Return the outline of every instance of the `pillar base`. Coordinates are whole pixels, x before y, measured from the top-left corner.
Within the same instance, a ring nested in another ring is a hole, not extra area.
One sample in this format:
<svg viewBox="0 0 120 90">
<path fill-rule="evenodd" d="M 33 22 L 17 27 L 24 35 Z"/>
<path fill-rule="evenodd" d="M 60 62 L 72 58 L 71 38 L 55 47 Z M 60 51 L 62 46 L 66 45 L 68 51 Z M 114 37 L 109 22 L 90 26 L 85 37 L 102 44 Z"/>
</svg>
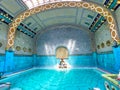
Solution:
<svg viewBox="0 0 120 90">
<path fill-rule="evenodd" d="M 13 71 L 14 69 L 14 51 L 10 50 L 6 50 L 5 61 L 5 73 L 8 73 Z"/>
<path fill-rule="evenodd" d="M 113 45 L 113 51 L 115 59 L 115 70 L 118 72 L 120 69 L 120 46 L 114 47 Z"/>
</svg>

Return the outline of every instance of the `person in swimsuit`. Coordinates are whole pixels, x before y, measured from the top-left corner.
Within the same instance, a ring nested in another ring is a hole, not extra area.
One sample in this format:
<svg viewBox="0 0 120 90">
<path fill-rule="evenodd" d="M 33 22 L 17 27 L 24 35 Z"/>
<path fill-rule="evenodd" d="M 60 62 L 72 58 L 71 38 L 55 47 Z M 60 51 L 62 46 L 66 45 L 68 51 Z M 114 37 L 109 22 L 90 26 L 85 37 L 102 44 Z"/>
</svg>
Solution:
<svg viewBox="0 0 120 90">
<path fill-rule="evenodd" d="M 59 66 L 59 68 L 67 68 L 67 64 L 65 62 L 63 58 L 61 58 Z"/>
</svg>

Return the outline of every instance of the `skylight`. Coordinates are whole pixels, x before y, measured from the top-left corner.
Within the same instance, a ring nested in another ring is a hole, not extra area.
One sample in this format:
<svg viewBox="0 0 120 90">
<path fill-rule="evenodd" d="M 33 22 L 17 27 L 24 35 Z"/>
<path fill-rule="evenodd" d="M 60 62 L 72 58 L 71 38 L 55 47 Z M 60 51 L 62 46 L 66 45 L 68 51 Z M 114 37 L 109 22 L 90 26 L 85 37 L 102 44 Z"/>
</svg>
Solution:
<svg viewBox="0 0 120 90">
<path fill-rule="evenodd" d="M 65 1 L 83 1 L 81 0 L 22 0 L 27 6 L 29 9 L 42 5 L 48 3 L 56 2 Z"/>
</svg>

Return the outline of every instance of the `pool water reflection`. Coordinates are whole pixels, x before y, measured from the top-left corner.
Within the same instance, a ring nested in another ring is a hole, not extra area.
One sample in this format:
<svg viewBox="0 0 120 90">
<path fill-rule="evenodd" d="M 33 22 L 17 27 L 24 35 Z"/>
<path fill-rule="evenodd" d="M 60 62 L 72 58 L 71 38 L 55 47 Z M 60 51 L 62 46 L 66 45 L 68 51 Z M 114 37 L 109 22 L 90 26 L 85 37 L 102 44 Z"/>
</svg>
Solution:
<svg viewBox="0 0 120 90">
<path fill-rule="evenodd" d="M 23 90 L 90 90 L 95 87 L 101 88 L 99 89 L 101 90 L 105 90 L 104 87 L 104 80 L 101 75 L 102 73 L 103 72 L 96 70 L 98 69 L 74 69 L 62 71 L 59 71 L 51 69 L 32 69 L 34 70 L 27 71 L 23 73 L 13 76 L 10 77 L 1 81 L 0 82 L 11 82 L 11 88 L 19 88 Z"/>
</svg>

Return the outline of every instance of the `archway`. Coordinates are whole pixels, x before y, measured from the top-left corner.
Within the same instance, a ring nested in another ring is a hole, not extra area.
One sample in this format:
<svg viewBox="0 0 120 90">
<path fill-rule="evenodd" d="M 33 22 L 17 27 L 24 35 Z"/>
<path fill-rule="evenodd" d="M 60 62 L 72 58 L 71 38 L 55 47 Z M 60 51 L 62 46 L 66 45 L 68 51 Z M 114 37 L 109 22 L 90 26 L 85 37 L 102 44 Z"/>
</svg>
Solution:
<svg viewBox="0 0 120 90">
<path fill-rule="evenodd" d="M 96 4 L 88 2 L 83 2 L 85 1 L 79 2 L 71 1 L 68 1 L 64 2 L 60 2 L 52 3 L 40 6 L 37 7 L 26 11 L 16 17 L 12 23 L 11 23 L 8 34 L 8 40 L 7 44 L 6 49 L 13 48 L 14 44 L 14 41 L 16 29 L 19 24 L 26 18 L 32 15 L 43 11 L 52 9 L 56 8 L 69 7 L 85 8 L 96 12 L 100 14 L 105 17 L 108 22 L 111 34 L 112 39 L 118 42 L 119 44 L 120 40 L 117 32 L 116 24 L 113 16 L 112 15 L 107 9 L 100 6 Z"/>
<path fill-rule="evenodd" d="M 58 59 L 64 58 L 62 59 L 68 58 L 68 53 L 69 55 L 68 50 L 66 47 L 61 46 L 57 48 L 56 51 L 56 58 L 60 58 Z"/>
<path fill-rule="evenodd" d="M 68 49 L 66 47 L 62 46 L 61 46 L 57 48 L 56 51 L 56 59 L 57 57 L 60 61 L 59 65 L 57 67 L 64 69 L 62 68 L 68 68 L 70 65 L 67 63 L 66 62 L 64 59 L 68 58 L 69 54 L 68 56 L 69 52 L 68 54 Z"/>
</svg>

